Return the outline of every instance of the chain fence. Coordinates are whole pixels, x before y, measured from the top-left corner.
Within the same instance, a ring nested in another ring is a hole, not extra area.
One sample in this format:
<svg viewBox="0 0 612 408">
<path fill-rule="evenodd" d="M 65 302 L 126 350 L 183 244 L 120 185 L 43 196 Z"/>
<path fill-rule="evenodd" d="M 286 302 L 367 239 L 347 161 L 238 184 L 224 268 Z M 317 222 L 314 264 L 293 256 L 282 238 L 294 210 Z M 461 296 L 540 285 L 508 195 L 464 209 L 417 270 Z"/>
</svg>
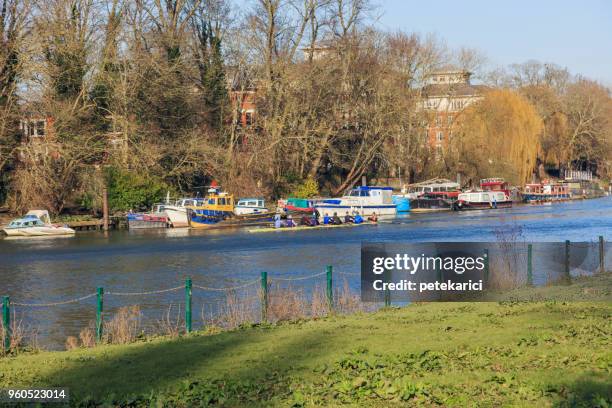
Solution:
<svg viewBox="0 0 612 408">
<path fill-rule="evenodd" d="M 270 276 L 263 271 L 258 279 L 233 281 L 233 285 L 218 287 L 196 284 L 189 277 L 183 285 L 144 291 L 124 291 L 99 289 L 95 292 L 71 299 L 51 302 L 13 301 L 7 296 L 3 296 L 3 314 L 2 327 L 11 327 L 11 307 L 14 321 L 16 308 L 25 312 L 83 303 L 81 313 L 90 316 L 89 328 L 94 331 L 97 343 L 103 341 L 119 322 L 116 317 L 126 307 L 134 307 L 134 321 L 138 320 L 143 332 L 147 334 L 189 332 L 193 330 L 192 321 L 196 321 L 195 329 L 209 327 L 236 327 L 246 323 L 258 323 L 325 315 L 329 313 L 348 313 L 359 310 L 374 310 L 382 304 L 364 304 L 359 297 L 360 271 L 336 270 L 329 265 L 324 271 L 298 276 Z M 540 285 L 555 281 L 612 269 L 612 247 L 601 239 L 593 242 L 532 243 L 520 242 L 488 244 L 487 250 L 489 255 L 491 283 L 499 285 Z M 131 297 L 153 299 L 131 306 L 127 303 Z M 144 312 L 150 313 L 146 319 L 146 325 L 141 321 Z M 87 301 L 95 298 L 95 309 Z M 4 330 L 6 347 L 6 338 L 8 330 Z M 78 331 L 75 326 L 73 333 Z"/>
</svg>

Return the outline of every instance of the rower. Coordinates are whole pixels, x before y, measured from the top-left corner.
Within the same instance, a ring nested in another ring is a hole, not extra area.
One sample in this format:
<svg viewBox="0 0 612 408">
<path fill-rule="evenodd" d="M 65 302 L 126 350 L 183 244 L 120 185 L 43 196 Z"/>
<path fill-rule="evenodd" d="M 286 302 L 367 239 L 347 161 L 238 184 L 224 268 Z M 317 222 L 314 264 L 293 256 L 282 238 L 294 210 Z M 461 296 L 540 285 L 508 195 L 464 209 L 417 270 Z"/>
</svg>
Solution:
<svg viewBox="0 0 612 408">
<path fill-rule="evenodd" d="M 349 212 L 347 211 L 345 216 L 344 218 L 344 222 L 346 223 L 350 223 L 354 222 L 354 218 L 350 216 Z"/>
<path fill-rule="evenodd" d="M 338 213 L 334 212 L 331 222 L 334 225 L 341 225 L 342 223 L 342 222 L 340 218 L 337 214 Z"/>
<path fill-rule="evenodd" d="M 377 222 L 377 217 L 376 212 L 373 212 L 371 216 L 369 218 L 368 216 L 368 221 L 375 223 Z"/>
</svg>

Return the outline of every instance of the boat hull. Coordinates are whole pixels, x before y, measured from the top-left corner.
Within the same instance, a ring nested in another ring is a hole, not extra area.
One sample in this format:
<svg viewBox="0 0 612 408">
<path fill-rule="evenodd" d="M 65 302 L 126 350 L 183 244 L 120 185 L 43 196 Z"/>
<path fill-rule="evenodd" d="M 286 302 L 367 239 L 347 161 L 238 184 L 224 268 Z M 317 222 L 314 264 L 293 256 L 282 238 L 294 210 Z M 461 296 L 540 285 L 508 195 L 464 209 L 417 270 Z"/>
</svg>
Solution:
<svg viewBox="0 0 612 408">
<path fill-rule="evenodd" d="M 570 200 L 570 194 L 554 194 L 556 195 L 548 194 L 544 194 L 524 193 L 522 197 L 524 202 L 529 203 L 537 204 L 538 203 L 546 202 L 563 201 Z"/>
<path fill-rule="evenodd" d="M 16 228 L 5 228 L 2 230 L 7 236 L 12 237 L 25 237 L 48 236 L 60 236 L 73 235 L 75 234 L 75 230 L 65 227 L 44 226 L 44 227 Z"/>
<path fill-rule="evenodd" d="M 493 209 L 512 208 L 512 201 L 499 201 L 495 203 L 487 202 L 472 202 L 458 201 L 453 205 L 453 209 L 457 211 L 474 210 L 486 210 Z"/>
<path fill-rule="evenodd" d="M 164 206 L 164 212 L 168 217 L 170 223 L 172 227 L 177 228 L 182 228 L 189 227 L 189 221 L 187 212 L 187 208 L 174 207 Z"/>
<path fill-rule="evenodd" d="M 140 214 L 128 214 L 127 218 L 128 224 L 128 229 L 151 229 L 168 228 L 168 218 L 164 215 Z"/>
<path fill-rule="evenodd" d="M 410 201 L 411 212 L 427 212 L 444 211 L 448 211 L 452 210 L 452 201 L 447 200 L 442 198 L 418 198 Z"/>
</svg>

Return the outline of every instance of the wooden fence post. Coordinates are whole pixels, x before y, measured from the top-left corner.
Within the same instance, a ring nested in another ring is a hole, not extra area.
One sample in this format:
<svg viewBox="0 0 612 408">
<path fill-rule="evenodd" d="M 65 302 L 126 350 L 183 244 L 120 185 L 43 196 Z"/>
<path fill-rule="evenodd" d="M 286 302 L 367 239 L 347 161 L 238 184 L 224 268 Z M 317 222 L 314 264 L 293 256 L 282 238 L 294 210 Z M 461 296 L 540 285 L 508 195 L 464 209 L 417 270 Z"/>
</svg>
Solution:
<svg viewBox="0 0 612 408">
<path fill-rule="evenodd" d="M 333 271 L 333 267 L 331 265 L 327 265 L 326 268 L 326 281 L 327 285 L 326 290 L 327 299 L 329 311 L 332 312 L 333 310 L 333 279 L 332 275 Z"/>
<path fill-rule="evenodd" d="M 268 299 L 268 287 L 267 272 L 261 272 L 261 288 L 262 292 L 261 297 L 261 318 L 262 322 L 267 321 Z"/>
<path fill-rule="evenodd" d="M 529 286 L 533 286 L 533 257 L 532 255 L 533 251 L 532 244 L 528 244 L 528 259 L 527 280 L 527 285 Z"/>
<path fill-rule="evenodd" d="M 4 329 L 4 333 L 3 344 L 4 352 L 7 353 L 10 351 L 11 343 L 11 333 L 10 310 L 10 298 L 4 295 L 2 305 L 2 320 Z"/>
<path fill-rule="evenodd" d="M 185 325 L 186 333 L 190 333 L 192 330 L 192 281 L 190 277 L 185 280 Z"/>
<path fill-rule="evenodd" d="M 102 287 L 97 287 L 97 301 L 96 324 L 96 336 L 97 342 L 101 342 L 103 335 L 103 299 L 104 291 Z"/>
</svg>

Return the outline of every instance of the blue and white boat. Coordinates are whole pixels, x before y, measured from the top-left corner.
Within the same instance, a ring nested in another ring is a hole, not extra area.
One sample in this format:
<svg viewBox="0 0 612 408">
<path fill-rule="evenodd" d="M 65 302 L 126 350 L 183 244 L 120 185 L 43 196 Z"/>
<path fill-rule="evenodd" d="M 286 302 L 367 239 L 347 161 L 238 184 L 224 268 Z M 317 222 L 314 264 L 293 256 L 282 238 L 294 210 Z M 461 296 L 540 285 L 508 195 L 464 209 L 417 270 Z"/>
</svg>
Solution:
<svg viewBox="0 0 612 408">
<path fill-rule="evenodd" d="M 360 186 L 352 189 L 347 195 L 337 199 L 328 199 L 318 200 L 315 204 L 315 208 L 323 215 L 336 213 L 343 216 L 346 212 L 353 213 L 358 213 L 363 216 L 369 216 L 375 213 L 378 215 L 395 215 L 397 210 L 392 198 L 392 187 Z"/>
</svg>

